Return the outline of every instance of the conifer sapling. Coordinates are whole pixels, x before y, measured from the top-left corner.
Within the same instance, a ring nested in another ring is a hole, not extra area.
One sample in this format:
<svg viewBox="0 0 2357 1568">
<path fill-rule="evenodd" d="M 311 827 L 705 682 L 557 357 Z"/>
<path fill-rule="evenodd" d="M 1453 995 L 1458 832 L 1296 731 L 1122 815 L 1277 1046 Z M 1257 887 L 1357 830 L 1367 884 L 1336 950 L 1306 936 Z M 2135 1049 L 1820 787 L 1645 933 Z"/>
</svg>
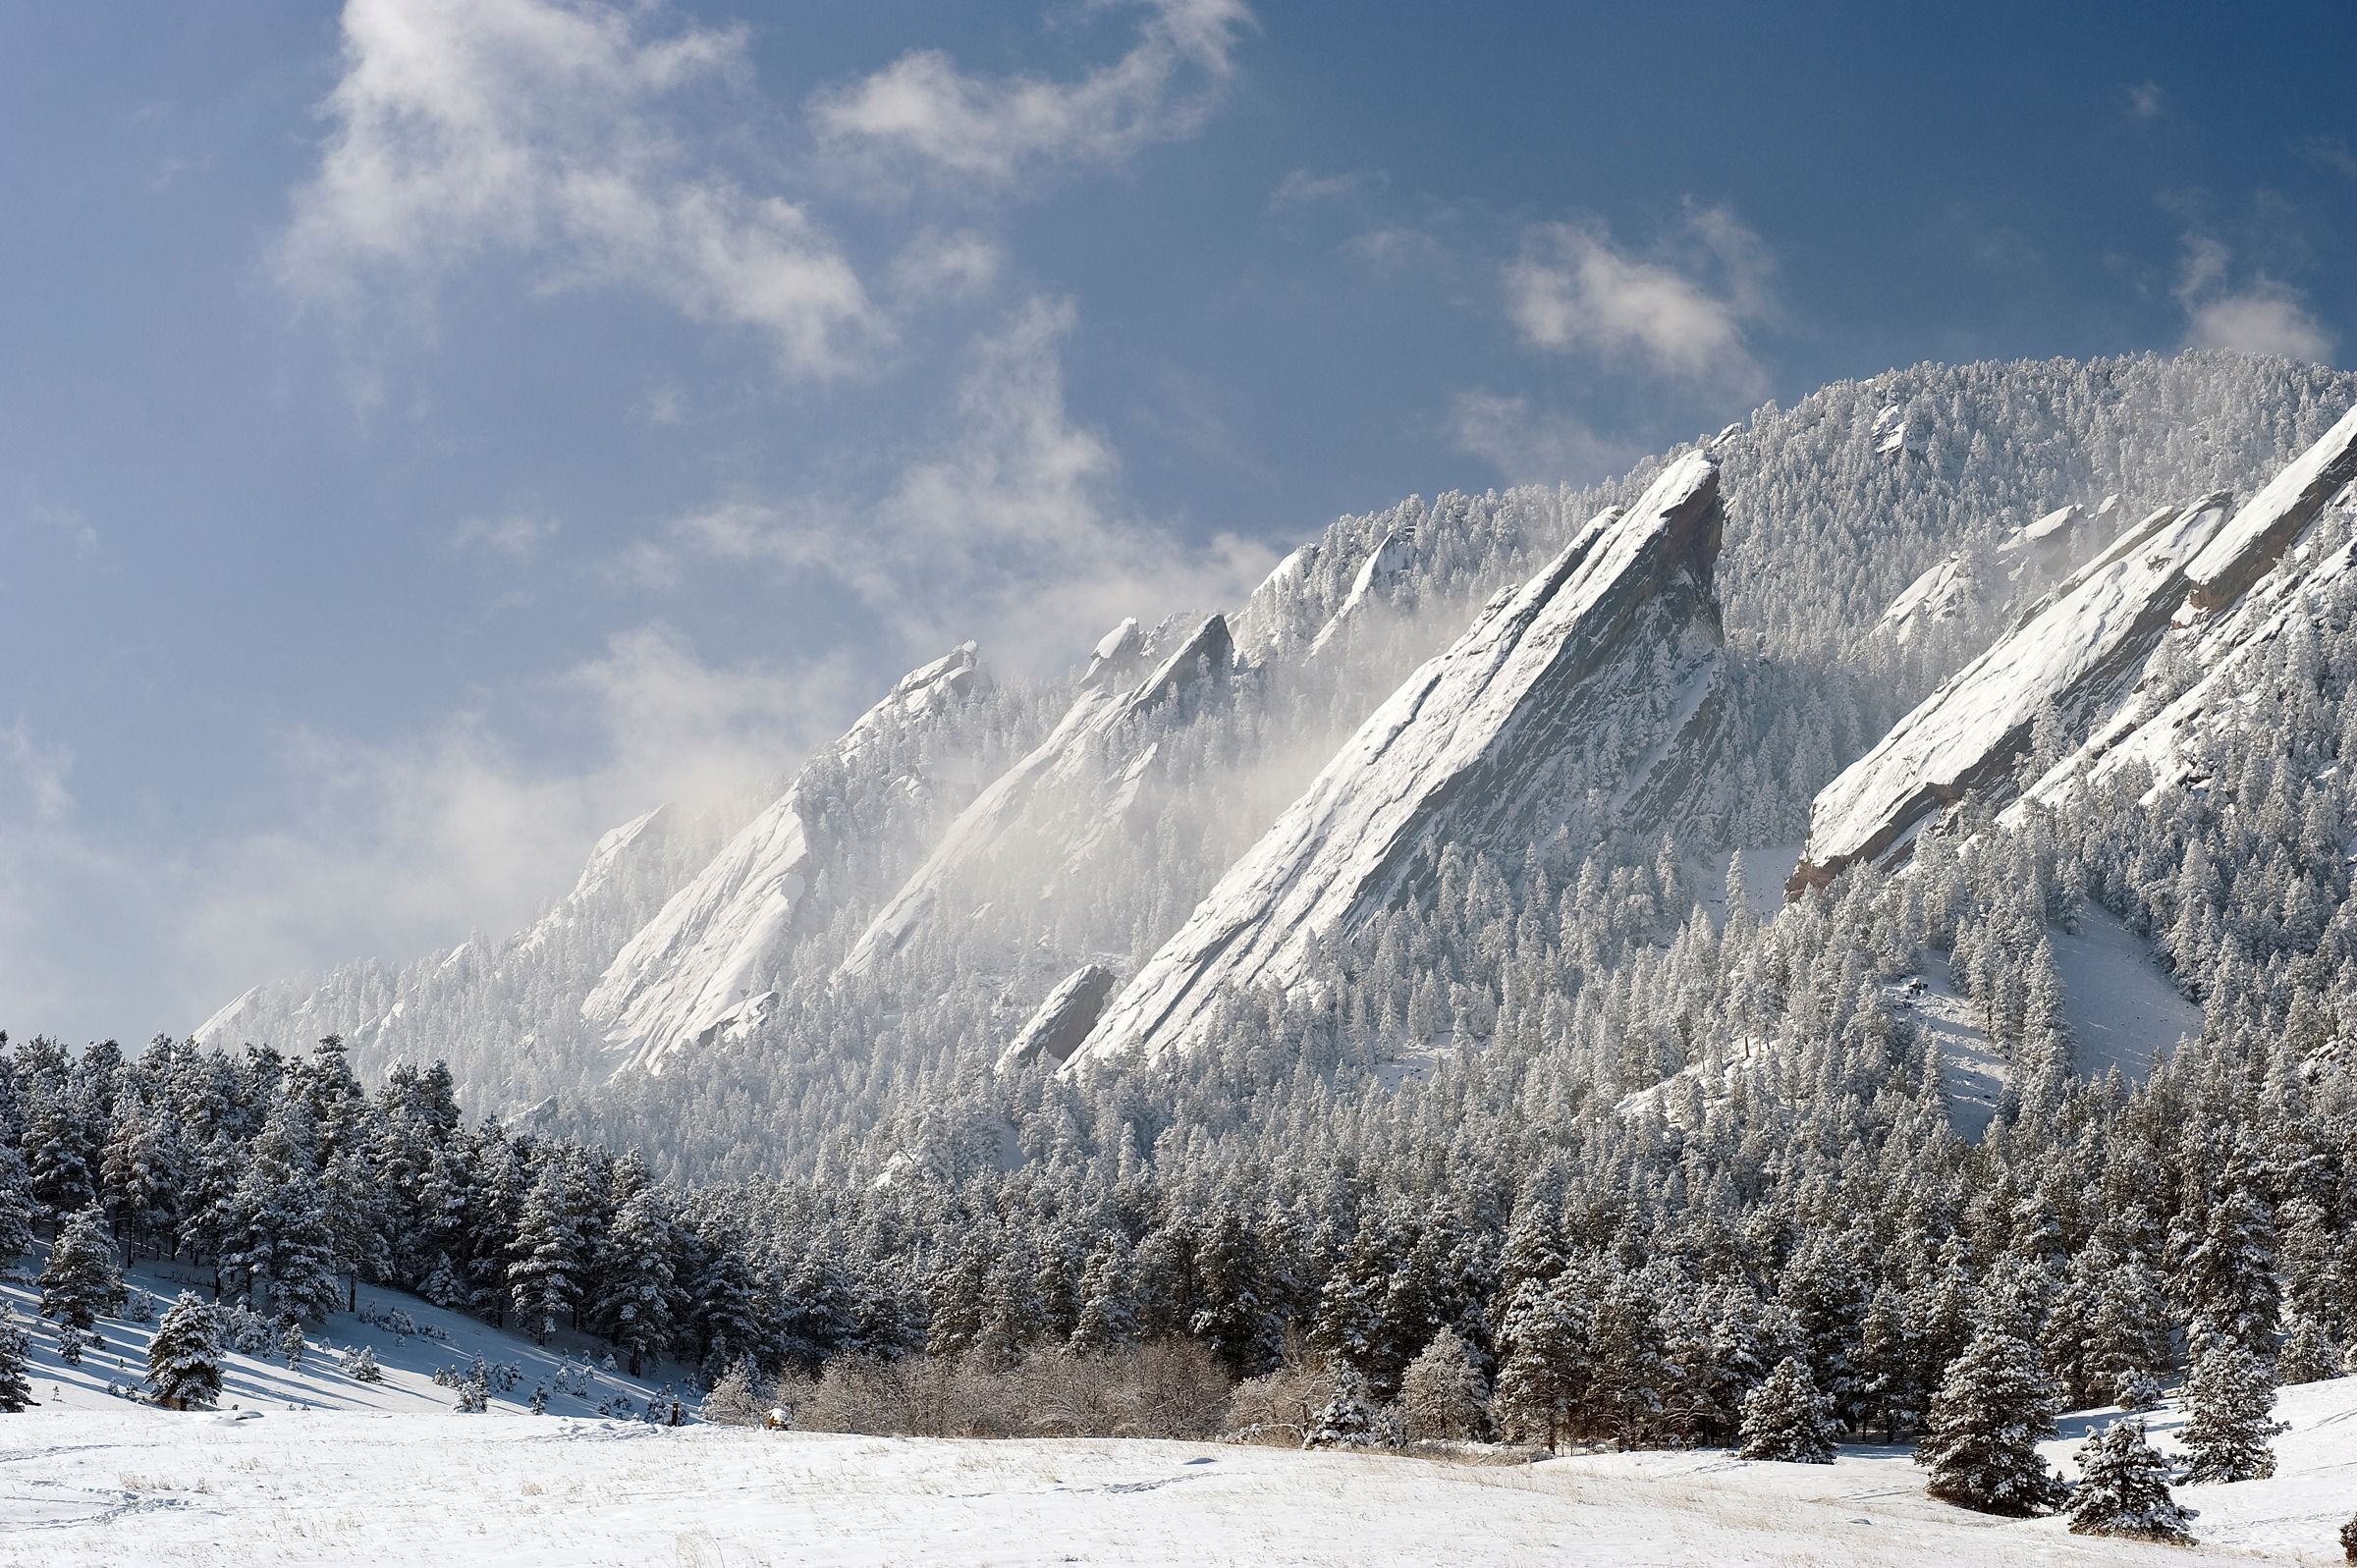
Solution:
<svg viewBox="0 0 2357 1568">
<path fill-rule="evenodd" d="M 2122 1419 L 2082 1444 L 2073 1455 L 2081 1468 L 2081 1478 L 2071 1496 L 2069 1529 L 2074 1534 L 2119 1537 L 2184 1544 L 2193 1540 L 2186 1526 L 2198 1511 L 2177 1505 L 2170 1491 L 2171 1465 L 2150 1444 L 2144 1422 Z"/>
<path fill-rule="evenodd" d="M 1784 1358 L 1766 1380 L 1750 1391 L 1742 1401 L 1741 1454 L 1744 1458 L 1795 1463 L 1832 1464 L 1838 1431 L 1832 1416 L 1832 1400 L 1819 1393 L 1809 1370 L 1795 1358 Z"/>
</svg>

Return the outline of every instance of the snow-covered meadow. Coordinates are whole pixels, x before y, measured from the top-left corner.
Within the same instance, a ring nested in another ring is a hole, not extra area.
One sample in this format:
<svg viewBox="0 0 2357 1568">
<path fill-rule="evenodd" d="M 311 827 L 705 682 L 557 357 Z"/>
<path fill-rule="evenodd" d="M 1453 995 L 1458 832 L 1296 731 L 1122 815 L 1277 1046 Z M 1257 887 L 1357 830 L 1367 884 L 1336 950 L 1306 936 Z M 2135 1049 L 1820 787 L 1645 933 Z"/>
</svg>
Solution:
<svg viewBox="0 0 2357 1568">
<path fill-rule="evenodd" d="M 1933 1502 L 1903 1449 L 1848 1447 L 1832 1467 L 1742 1462 L 1720 1450 L 1567 1456 L 1531 1466 L 1155 1441 L 894 1439 L 507 1414 L 323 1410 L 168 1414 L 110 1401 L 108 1409 L 43 1407 L 0 1421 L 0 1563 L 930 1564 L 1395 1564 L 2069 1563 L 2337 1562 L 2333 1532 L 2357 1503 L 2357 1379 L 2285 1388 L 2274 1480 L 2178 1489 L 2200 1512 L 2193 1550 L 2071 1537 L 2060 1518 L 2008 1522 Z M 2068 1418 L 2047 1453 L 2058 1465 L 2107 1412 Z M 2165 1409 L 2153 1421 L 2164 1442 L 2178 1417 Z"/>
</svg>

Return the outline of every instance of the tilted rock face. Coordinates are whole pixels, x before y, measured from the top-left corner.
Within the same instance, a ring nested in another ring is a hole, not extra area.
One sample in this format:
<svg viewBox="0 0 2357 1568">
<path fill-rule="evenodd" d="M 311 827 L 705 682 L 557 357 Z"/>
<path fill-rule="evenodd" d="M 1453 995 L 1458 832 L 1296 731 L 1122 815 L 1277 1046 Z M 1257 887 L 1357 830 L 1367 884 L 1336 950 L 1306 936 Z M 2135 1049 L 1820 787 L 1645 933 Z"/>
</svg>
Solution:
<svg viewBox="0 0 2357 1568">
<path fill-rule="evenodd" d="M 2184 666 L 2201 673 L 2189 687 L 2173 693 L 2153 671 L 2121 704 L 2025 791 L 2025 798 L 2058 805 L 2082 774 L 2099 785 L 2133 764 L 2143 767 L 2155 787 L 2189 782 L 2198 772 L 2206 738 L 2239 704 L 2236 679 L 2242 667 L 2314 610 L 2319 599 L 2357 572 L 2357 545 L 2326 551 L 2303 539 L 2336 493 L 2357 479 L 2357 409 L 2352 409 L 2328 435 L 2272 480 L 2193 563 L 2196 584 L 2179 621 L 2185 644 Z M 2236 575 L 2246 584 L 2238 597 L 2204 615 L 2204 601 L 2223 592 Z M 2018 802 L 2005 815 L 2018 821 L 2022 808 Z"/>
<path fill-rule="evenodd" d="M 1808 843 L 1786 891 L 1827 884 L 1841 868 L 1859 859 L 1885 859 L 1904 851 L 1923 823 L 1970 790 L 2001 790 L 2031 742 L 2034 720 L 2049 703 L 2074 734 L 2117 697 L 2161 640 L 2188 588 L 2187 564 L 2224 521 L 2226 498 L 2217 495 L 2187 508 L 2161 509 L 2081 571 L 1898 723 L 1881 741 L 1820 792 L 1812 806 Z"/>
<path fill-rule="evenodd" d="M 1119 682 L 1145 655 L 1136 637 L 1119 628 L 1101 643 L 1078 696 L 1047 739 L 985 788 L 952 825 L 932 853 L 874 919 L 836 971 L 838 979 L 866 973 L 901 947 L 934 908 L 944 884 L 962 868 L 982 859 L 1017 831 L 1038 826 L 1036 814 L 1061 787 L 1082 782 L 1097 763 L 1098 739 L 1124 723 L 1153 712 L 1175 697 L 1205 682 L 1226 683 L 1233 670 L 1234 652 L 1225 618 L 1215 614 L 1197 624 L 1135 687 L 1125 688 Z M 1119 823 L 1137 793 L 1155 755 L 1150 744 L 1129 760 L 1088 815 L 1060 829 L 1068 861 Z"/>
<path fill-rule="evenodd" d="M 788 945 L 793 923 L 815 871 L 803 816 L 801 776 L 784 794 L 752 821 L 622 949 L 583 1003 L 581 1013 L 626 1066 L 658 1071 L 671 1052 L 753 1024 L 763 1014 L 769 979 Z M 972 691 L 984 678 L 971 644 L 909 674 L 829 749 L 836 760 L 854 758 L 889 723 L 933 713 Z"/>
<path fill-rule="evenodd" d="M 1050 993 L 1000 1055 L 996 1066 L 1004 1071 L 1041 1058 L 1060 1065 L 1075 1052 L 1098 1020 L 1119 977 L 1111 969 L 1092 961 L 1072 973 Z"/>
<path fill-rule="evenodd" d="M 1786 891 L 1825 886 L 1841 868 L 1863 858 L 1894 863 L 1909 852 L 1915 833 L 1969 791 L 2001 805 L 2014 796 L 2014 772 L 2030 750 L 2035 717 L 2050 703 L 2070 744 L 2056 772 L 2063 776 L 2123 746 L 2149 717 L 2129 705 L 2165 633 L 2175 623 L 2197 636 L 2202 668 L 2214 671 L 2266 621 L 2230 614 L 2357 472 L 2357 409 L 2353 409 L 2228 518 L 2225 495 L 2157 513 L 2057 588 L 1982 656 L 1959 672 L 1820 793 L 1812 807 L 1809 841 Z M 2170 747 L 2157 731 L 2130 749 L 2156 765 Z M 2172 722 L 2182 727 L 2190 710 L 2180 707 Z"/>
<path fill-rule="evenodd" d="M 1444 841 L 1504 850 L 1517 864 L 1527 843 L 1593 811 L 1642 829 L 1692 802 L 1702 775 L 1693 762 L 1718 729 L 1722 635 L 1710 582 L 1724 524 L 1715 463 L 1696 453 L 1672 462 L 1626 514 L 1612 510 L 1592 520 L 1547 568 L 1519 587 L 1500 592 L 1457 643 L 1423 666 L 1372 716 L 1118 998 L 1071 1063 L 1160 1051 L 1198 1040 L 1217 995 L 1227 988 L 1291 984 L 1301 979 L 1312 941 L 1345 933 L 1396 899 L 1429 869 L 1429 848 Z"/>
</svg>

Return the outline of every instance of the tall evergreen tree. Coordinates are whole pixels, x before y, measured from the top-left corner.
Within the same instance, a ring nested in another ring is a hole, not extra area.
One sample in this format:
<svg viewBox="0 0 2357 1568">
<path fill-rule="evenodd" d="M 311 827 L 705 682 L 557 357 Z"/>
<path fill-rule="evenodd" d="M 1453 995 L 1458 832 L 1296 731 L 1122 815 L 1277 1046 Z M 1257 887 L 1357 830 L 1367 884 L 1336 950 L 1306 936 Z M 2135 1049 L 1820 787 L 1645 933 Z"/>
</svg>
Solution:
<svg viewBox="0 0 2357 1568">
<path fill-rule="evenodd" d="M 165 1408 L 179 1410 L 208 1408 L 218 1400 L 222 1383 L 219 1319 L 211 1302 L 185 1291 L 166 1313 L 149 1346 L 146 1384 L 152 1398 Z"/>
<path fill-rule="evenodd" d="M 34 1402 L 27 1372 L 30 1337 L 11 1304 L 0 1300 L 0 1413 L 22 1412 Z"/>
<path fill-rule="evenodd" d="M 2033 1345 L 1999 1326 L 1983 1329 L 1946 1373 L 1932 1400 L 1915 1460 L 1931 1470 L 1931 1494 L 1977 1511 L 2020 1517 L 2036 1513 L 2061 1502 L 2066 1490 L 2036 1449 L 2037 1441 L 2055 1434 L 2056 1389 Z"/>
<path fill-rule="evenodd" d="M 506 1248 L 512 1260 L 506 1274 L 519 1316 L 537 1343 L 545 1344 L 552 1334 L 565 1325 L 579 1305 L 588 1263 L 587 1246 L 574 1199 L 572 1173 L 563 1158 L 548 1161 L 529 1190 L 513 1240 Z"/>
<path fill-rule="evenodd" d="M 2235 1482 L 2272 1477 L 2276 1464 L 2270 1439 L 2284 1428 L 2271 1418 L 2276 1390 L 2271 1371 L 2259 1358 L 2230 1340 L 2220 1337 L 2199 1355 L 2185 1390 L 2189 1416 L 2181 1436 L 2191 1461 L 2186 1478 L 2192 1482 Z"/>
<path fill-rule="evenodd" d="M 669 1345 L 674 1329 L 677 1292 L 673 1260 L 677 1247 L 676 1226 L 661 1193 L 650 1187 L 637 1191 L 624 1202 L 602 1248 L 603 1264 L 598 1272 L 605 1289 L 593 1312 L 593 1325 L 628 1355 L 630 1376 L 639 1377 L 647 1357 L 661 1354 Z"/>
</svg>

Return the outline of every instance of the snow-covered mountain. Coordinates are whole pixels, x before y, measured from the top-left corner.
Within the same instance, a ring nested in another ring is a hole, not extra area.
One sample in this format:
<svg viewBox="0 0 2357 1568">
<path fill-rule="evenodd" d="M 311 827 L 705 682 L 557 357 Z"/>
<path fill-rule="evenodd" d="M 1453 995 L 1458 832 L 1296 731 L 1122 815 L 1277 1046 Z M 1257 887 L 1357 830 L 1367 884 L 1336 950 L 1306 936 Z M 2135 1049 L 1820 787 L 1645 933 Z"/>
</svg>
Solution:
<svg viewBox="0 0 2357 1568">
<path fill-rule="evenodd" d="M 1981 772 L 2016 770 L 2039 736 L 2065 746 L 2127 712 L 2119 689 L 2165 666 L 2190 682 L 2217 662 L 2119 598 L 2153 586 L 2146 554 L 2104 550 L 2126 517 L 2165 514 L 2173 548 L 2227 520 L 2184 504 L 2215 489 L 2251 493 L 2357 401 L 2357 378 L 2280 361 L 2195 352 L 2175 358 L 1917 367 L 1825 389 L 1593 486 L 1446 494 L 1338 520 L 1288 554 L 1243 607 L 1108 633 L 1061 678 L 1001 677 L 869 744 L 829 747 L 757 819 L 703 826 L 662 817 L 611 846 L 611 866 L 528 932 L 464 944 L 398 969 L 372 960 L 255 989 L 207 1026 L 207 1037 L 294 1043 L 344 1032 L 362 1067 L 441 1055 L 469 1097 L 509 1109 L 559 1097 L 550 1125 L 710 1158 L 866 1159 L 866 1130 L 963 1073 L 1053 1057 L 1029 1027 L 1050 996 L 1092 964 L 1119 988 L 1079 987 L 1043 1038 L 1145 1016 L 1149 995 L 1281 978 L 1255 940 L 1189 980 L 1178 939 L 1225 883 L 1348 859 L 1343 833 L 1277 852 L 1273 830 L 1320 789 L 1373 813 L 1383 779 L 1447 793 L 1395 750 L 1347 789 L 1371 717 L 1575 547 L 1591 520 L 1708 457 L 1722 500 L 1725 543 L 1706 574 L 1723 642 L 1697 628 L 1617 643 L 1612 680 L 1583 678 L 1551 742 L 1503 743 L 1481 784 L 1494 810 L 1438 809 L 1362 894 L 1334 885 L 1342 907 L 1380 908 L 1450 849 L 1507 884 L 1508 896 L 1658 859 L 1664 829 L 1688 858 L 1800 841 L 1817 800 L 1846 768 L 1876 781 L 1850 811 L 1870 839 L 1926 788 L 1901 753 L 1931 732 L 1908 713 L 1974 665 L 2043 645 L 2059 663 L 2027 687 L 2015 670 L 1976 690 L 1996 708 L 1946 726 Z M 1335 912 L 1294 917 L 1269 904 L 1266 940 L 1290 953 Z M 2084 647 L 2073 593 L 2102 599 L 2110 655 Z M 1664 730 L 1708 722 L 1714 738 L 1655 758 Z M 1697 891 L 1652 878 L 1653 895 L 1681 907 Z M 1362 965 L 1321 938 L 1322 964 Z M 1994 747 L 1973 738 L 2002 716 Z"/>
<path fill-rule="evenodd" d="M 797 777 L 783 795 L 746 826 L 623 947 L 581 1004 L 581 1015 L 615 1053 L 619 1065 L 659 1072 L 668 1056 L 681 1046 L 741 1035 L 776 1005 L 780 993 L 777 974 L 795 918 L 808 918 L 807 903 L 822 871 L 843 868 L 823 865 L 807 822 L 806 788 L 826 775 L 855 766 L 870 751 L 902 739 L 976 690 L 986 679 L 971 643 L 910 673 Z M 909 773 L 900 783 L 908 791 L 929 787 L 921 774 Z"/>
<path fill-rule="evenodd" d="M 2033 609 L 2004 636 L 1923 702 L 1821 792 L 1813 804 L 1809 839 L 1791 886 L 1822 886 L 1853 860 L 1903 858 L 1916 832 L 1968 793 L 2002 806 L 2018 791 L 2016 774 L 2026 763 L 2053 798 L 2083 763 L 2097 761 L 2141 734 L 2123 753 L 2157 763 L 2172 753 L 2194 711 L 2219 700 L 2217 676 L 2281 617 L 2235 614 L 2243 599 L 2357 473 L 2357 409 L 2352 409 L 2230 516 L 2224 493 L 2153 513 Z M 2190 658 L 2205 695 L 2162 690 L 2175 677 L 2155 666 L 2172 628 L 2171 669 Z M 2301 577 L 2336 575 L 2343 556 L 2294 564 L 2292 572 L 2260 600 L 2270 608 Z M 2165 717 L 2153 711 L 2173 699 L 2192 705 Z"/>
<path fill-rule="evenodd" d="M 1718 765 L 1722 626 L 1710 584 L 1724 527 L 1717 464 L 1693 453 L 1667 467 L 1628 513 L 1603 512 L 1545 568 L 1515 591 L 1502 592 L 1455 644 L 1418 670 L 1357 731 L 1299 799 L 1230 872 L 1119 999 L 1080 1051 L 1078 1060 L 1144 1054 L 1199 1039 L 1224 992 L 1297 982 L 1312 943 L 1344 934 L 1432 876 L 1439 846 L 1450 843 L 1511 858 L 1566 828 L 1584 843 L 1606 813 L 1638 833 L 1653 833 L 1700 791 L 1700 781 Z"/>
<path fill-rule="evenodd" d="M 838 976 L 861 975 L 901 947 L 934 909 L 946 882 L 980 866 L 1032 884 L 1025 890 L 1035 899 L 1050 891 L 1055 868 L 1070 866 L 1124 822 L 1160 753 L 1151 739 L 1123 746 L 1115 739 L 1124 729 L 1202 687 L 1224 688 L 1233 668 L 1233 647 L 1224 616 L 1213 615 L 1177 635 L 1141 640 L 1130 621 L 1101 641 L 1072 705 L 1045 740 L 982 791 L 950 827 L 928 858 L 881 910 L 843 960 Z M 1123 677 L 1150 660 L 1151 673 L 1132 687 Z M 1043 858 L 1037 851 L 1043 829 L 1054 846 Z M 1044 885 L 1025 873 L 1034 871 L 1051 879 Z"/>
<path fill-rule="evenodd" d="M 192 1032 L 201 1044 L 233 1048 L 248 1041 L 301 1051 L 327 1034 L 341 1034 L 357 1058 L 374 1063 L 457 1058 L 475 1064 L 470 1087 L 513 1108 L 603 1076 L 577 1024 L 580 1002 L 617 952 L 716 847 L 711 827 L 662 805 L 605 833 L 594 845 L 573 889 L 524 929 L 500 940 L 477 935 L 397 969 L 369 959 L 343 966 L 319 977 L 257 984 L 222 1007 Z"/>
</svg>

